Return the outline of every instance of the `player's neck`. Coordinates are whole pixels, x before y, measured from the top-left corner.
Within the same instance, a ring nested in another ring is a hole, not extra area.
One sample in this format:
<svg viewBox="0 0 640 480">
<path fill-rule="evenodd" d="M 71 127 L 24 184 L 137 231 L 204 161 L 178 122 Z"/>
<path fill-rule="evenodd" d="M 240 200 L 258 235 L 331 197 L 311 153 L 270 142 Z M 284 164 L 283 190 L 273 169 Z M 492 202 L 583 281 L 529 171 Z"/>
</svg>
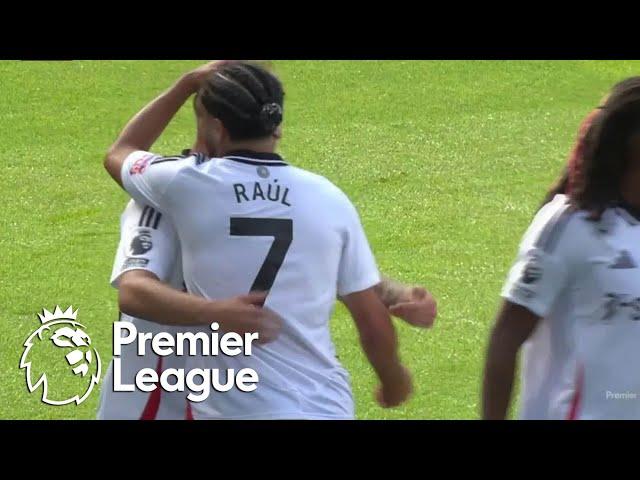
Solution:
<svg viewBox="0 0 640 480">
<path fill-rule="evenodd" d="M 203 154 L 207 156 L 211 156 L 206 146 L 205 142 L 198 140 L 197 140 L 192 147 L 190 151 L 193 153 L 199 153 Z"/>
<path fill-rule="evenodd" d="M 223 151 L 225 155 L 231 152 L 244 151 L 248 151 L 260 153 L 275 153 L 277 145 L 277 140 L 274 138 L 268 138 L 264 139 L 247 141 L 230 142 Z"/>
<path fill-rule="evenodd" d="M 224 150 L 221 156 L 223 156 L 230 152 L 244 151 L 248 151 L 262 153 L 275 153 L 278 141 L 276 138 L 269 138 L 265 139 L 230 143 Z M 210 157 L 215 155 L 215 153 L 210 152 L 204 140 L 199 138 L 197 138 L 190 151 L 193 153 L 201 153 Z"/>
</svg>

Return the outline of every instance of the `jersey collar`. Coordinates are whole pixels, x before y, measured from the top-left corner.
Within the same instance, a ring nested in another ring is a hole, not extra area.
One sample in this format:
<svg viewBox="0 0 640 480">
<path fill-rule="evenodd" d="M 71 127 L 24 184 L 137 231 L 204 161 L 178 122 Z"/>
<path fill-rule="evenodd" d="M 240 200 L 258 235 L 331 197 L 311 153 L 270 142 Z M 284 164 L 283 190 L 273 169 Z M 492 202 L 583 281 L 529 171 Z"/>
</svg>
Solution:
<svg viewBox="0 0 640 480">
<path fill-rule="evenodd" d="M 275 153 L 262 152 L 258 152 L 247 150 L 239 150 L 235 151 L 229 152 L 223 158 L 237 162 L 252 165 L 279 166 L 288 166 L 281 156 Z"/>
<path fill-rule="evenodd" d="M 207 161 L 208 157 L 203 153 L 197 152 L 193 153 L 191 149 L 186 149 L 182 151 L 181 156 L 184 158 L 195 156 L 196 158 L 196 164 L 199 165 Z"/>
</svg>

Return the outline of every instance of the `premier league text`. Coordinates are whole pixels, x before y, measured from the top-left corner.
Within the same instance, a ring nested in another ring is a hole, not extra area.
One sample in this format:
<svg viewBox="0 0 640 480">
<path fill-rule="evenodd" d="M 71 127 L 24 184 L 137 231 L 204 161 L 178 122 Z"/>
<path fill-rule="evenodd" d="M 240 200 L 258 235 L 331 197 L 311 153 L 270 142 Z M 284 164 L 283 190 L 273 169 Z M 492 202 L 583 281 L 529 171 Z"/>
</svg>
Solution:
<svg viewBox="0 0 640 480">
<path fill-rule="evenodd" d="M 123 382 L 121 358 L 123 346 L 136 344 L 137 355 L 142 356 L 151 352 L 161 357 L 172 355 L 194 357 L 216 357 L 220 355 L 229 357 L 244 356 L 251 356 L 253 343 L 259 339 L 258 333 L 247 333 L 243 335 L 235 333 L 218 333 L 219 326 L 216 322 L 211 325 L 211 332 L 181 332 L 174 334 L 164 332 L 158 333 L 139 332 L 133 323 L 117 321 L 114 325 L 113 346 L 114 357 L 113 366 L 113 387 L 115 392 L 132 392 L 136 389 L 145 392 L 151 392 L 159 388 L 169 392 L 189 392 L 187 398 L 192 402 L 201 402 L 207 399 L 212 392 L 226 392 L 234 388 L 244 392 L 251 392 L 256 389 L 260 378 L 255 370 L 248 368 L 238 370 L 230 369 L 223 371 L 216 369 L 193 368 L 189 370 L 170 368 L 159 373 L 151 368 L 144 368 L 137 372 L 134 384 Z"/>
</svg>

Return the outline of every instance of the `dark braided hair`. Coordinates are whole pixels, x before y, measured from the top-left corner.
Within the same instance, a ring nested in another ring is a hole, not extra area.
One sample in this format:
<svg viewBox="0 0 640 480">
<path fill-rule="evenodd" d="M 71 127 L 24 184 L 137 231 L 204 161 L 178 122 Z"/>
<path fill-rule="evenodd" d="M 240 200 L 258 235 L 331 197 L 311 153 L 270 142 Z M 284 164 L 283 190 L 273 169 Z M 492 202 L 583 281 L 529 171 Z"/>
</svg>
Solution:
<svg viewBox="0 0 640 480">
<path fill-rule="evenodd" d="M 631 158 L 633 142 L 640 133 L 640 76 L 628 78 L 615 86 L 600 112 L 594 119 L 585 137 L 582 167 L 576 179 L 571 198 L 577 208 L 590 211 L 592 220 L 598 220 L 606 209 L 622 201 L 620 190 L 621 183 L 629 167 Z"/>
<path fill-rule="evenodd" d="M 208 114 L 220 120 L 229 133 L 231 140 L 236 141 L 258 139 L 272 135 L 282 122 L 284 110 L 284 92 L 280 80 L 273 74 L 262 66 L 248 62 L 229 62 L 218 68 L 210 77 L 198 93 L 198 97 Z"/>
</svg>

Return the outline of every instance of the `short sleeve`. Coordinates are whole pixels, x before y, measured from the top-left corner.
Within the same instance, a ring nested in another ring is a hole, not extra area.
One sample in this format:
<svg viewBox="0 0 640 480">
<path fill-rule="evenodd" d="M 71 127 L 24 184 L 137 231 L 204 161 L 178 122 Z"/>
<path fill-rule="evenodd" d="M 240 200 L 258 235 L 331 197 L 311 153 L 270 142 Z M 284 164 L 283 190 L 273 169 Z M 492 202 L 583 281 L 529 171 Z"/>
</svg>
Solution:
<svg viewBox="0 0 640 480">
<path fill-rule="evenodd" d="M 570 225 L 576 214 L 564 201 L 556 200 L 542 209 L 536 217 L 522 240 L 517 258 L 510 271 L 502 292 L 502 297 L 511 302 L 522 306 L 541 317 L 546 317 L 558 299 L 559 295 L 564 294 L 575 270 L 576 246 L 571 240 Z"/>
<path fill-rule="evenodd" d="M 162 157 L 149 152 L 137 151 L 130 154 L 123 164 L 121 175 L 123 187 L 130 194 L 133 199 L 142 204 L 149 205 L 157 209 L 162 209 L 166 192 L 170 184 L 182 169 L 190 165 L 188 160 L 183 157 Z"/>
<path fill-rule="evenodd" d="M 151 272 L 163 281 L 169 281 L 180 252 L 178 236 L 168 219 L 153 207 L 141 205 L 137 202 L 131 201 L 122 216 L 121 225 L 120 240 L 113 268 L 111 279 L 111 286 L 118 287 L 121 276 L 126 272 L 134 270 L 143 270 Z"/>
<path fill-rule="evenodd" d="M 347 199 L 348 203 L 345 214 L 346 226 L 343 237 L 343 247 L 340 261 L 338 279 L 338 295 L 342 297 L 371 288 L 380 283 L 381 279 L 375 259 L 355 207 Z"/>
</svg>

